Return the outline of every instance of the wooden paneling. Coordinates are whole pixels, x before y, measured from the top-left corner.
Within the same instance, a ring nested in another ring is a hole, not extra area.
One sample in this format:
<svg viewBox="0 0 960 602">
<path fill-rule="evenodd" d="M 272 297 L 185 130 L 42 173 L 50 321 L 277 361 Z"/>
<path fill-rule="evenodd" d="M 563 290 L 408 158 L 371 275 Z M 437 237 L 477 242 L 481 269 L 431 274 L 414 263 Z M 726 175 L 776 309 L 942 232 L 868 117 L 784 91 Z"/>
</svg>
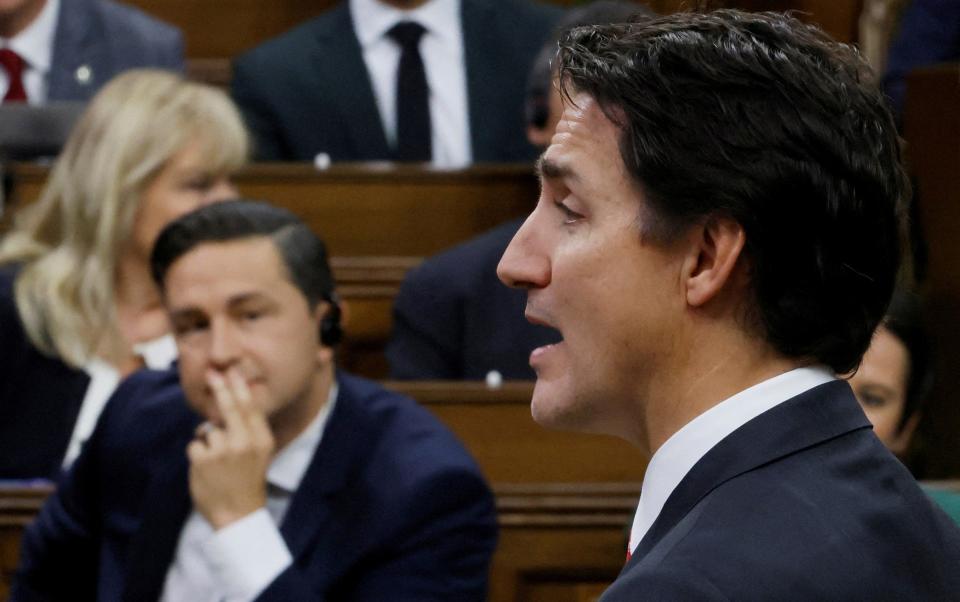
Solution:
<svg viewBox="0 0 960 602">
<path fill-rule="evenodd" d="M 633 482 L 642 480 L 647 459 L 622 440 L 608 436 L 552 431 L 539 426 L 531 418 L 529 405 L 534 385 L 527 382 L 507 382 L 501 388 L 490 390 L 484 383 L 468 382 L 406 382 L 394 381 L 385 383 L 387 387 L 413 397 L 439 416 L 461 439 L 478 460 L 488 480 L 494 483 L 546 483 L 555 482 L 578 483 Z"/>
<path fill-rule="evenodd" d="M 960 407 L 956 400 L 960 384 L 960 267 L 960 64 L 953 63 L 914 71 L 908 78 L 904 125 L 904 134 L 909 146 L 911 169 L 916 174 L 918 208 L 927 250 L 927 275 L 923 288 L 927 301 L 928 319 L 936 360 L 935 383 L 921 428 L 924 439 L 923 454 L 928 478 L 960 477 Z"/>
<path fill-rule="evenodd" d="M 534 207 L 538 193 L 538 185 L 531 165 L 482 165 L 460 170 L 446 170 L 375 163 L 371 164 L 339 164 L 321 172 L 306 164 L 257 164 L 244 169 L 235 178 L 241 193 L 246 197 L 266 200 L 289 209 L 303 218 L 326 242 L 331 256 L 429 256 L 513 218 L 527 214 Z M 30 202 L 39 195 L 48 171 L 46 167 L 24 164 L 12 166 L 14 206 Z"/>
</svg>

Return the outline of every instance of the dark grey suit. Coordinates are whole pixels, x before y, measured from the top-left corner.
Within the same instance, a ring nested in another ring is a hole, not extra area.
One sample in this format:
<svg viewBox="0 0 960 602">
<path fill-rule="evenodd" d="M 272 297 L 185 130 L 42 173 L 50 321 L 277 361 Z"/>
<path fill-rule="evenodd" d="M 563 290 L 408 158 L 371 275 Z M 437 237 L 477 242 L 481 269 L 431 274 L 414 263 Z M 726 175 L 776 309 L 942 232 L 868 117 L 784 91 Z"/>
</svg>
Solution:
<svg viewBox="0 0 960 602">
<path fill-rule="evenodd" d="M 136 9 L 108 0 L 62 0 L 56 29 L 48 90 L 48 101 L 87 101 L 113 77 L 124 70 L 140 67 L 152 67 L 181 71 L 184 67 L 182 35 L 178 29 L 155 19 Z"/>
<path fill-rule="evenodd" d="M 240 57 L 234 65 L 233 94 L 256 140 L 258 158 L 265 160 L 312 160 L 319 153 L 326 153 L 335 161 L 389 160 L 391 156 L 370 79 L 353 26 L 348 4 L 344 2 L 320 16 L 260 46 Z M 526 142 L 523 114 L 524 87 L 529 67 L 560 13 L 559 9 L 517 0 L 462 0 L 461 18 L 465 52 L 469 121 L 473 161 L 524 161 L 535 157 L 535 149 Z"/>
</svg>

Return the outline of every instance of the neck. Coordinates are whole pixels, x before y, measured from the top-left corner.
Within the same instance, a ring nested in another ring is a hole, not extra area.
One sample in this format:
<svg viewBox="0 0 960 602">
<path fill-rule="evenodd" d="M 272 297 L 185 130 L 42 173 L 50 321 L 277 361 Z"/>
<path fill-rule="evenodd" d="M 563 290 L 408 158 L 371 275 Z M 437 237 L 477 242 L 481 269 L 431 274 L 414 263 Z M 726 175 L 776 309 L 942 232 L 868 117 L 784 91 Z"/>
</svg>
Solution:
<svg viewBox="0 0 960 602">
<path fill-rule="evenodd" d="M 7 13 L 0 14 L 0 37 L 7 38 L 13 38 L 24 30 L 39 16 L 46 4 L 47 0 L 28 0 L 19 7 L 14 9 Z"/>
<path fill-rule="evenodd" d="M 653 383 L 644 398 L 648 401 L 642 409 L 642 415 L 633 423 L 643 425 L 629 439 L 642 450 L 652 456 L 670 437 L 695 418 L 730 397 L 754 385 L 803 365 L 802 361 L 783 357 L 761 339 L 745 333 L 736 326 L 726 330 L 722 329 L 710 333 L 700 329 L 695 343 L 687 347 L 685 353 L 674 362 L 673 367 L 660 370 L 662 383 Z"/>
<path fill-rule="evenodd" d="M 275 454 L 284 448 L 307 428 L 327 402 L 333 382 L 333 366 L 332 362 L 319 367 L 310 384 L 299 400 L 289 404 L 280 411 L 272 415 L 269 420 L 274 440 L 274 450 Z"/>
<path fill-rule="evenodd" d="M 135 314 L 141 314 L 148 311 L 161 308 L 161 300 L 159 292 L 150 275 L 148 265 L 132 252 L 126 252 L 122 257 L 117 267 L 116 292 L 116 302 L 119 312 L 126 315 Z"/>
</svg>

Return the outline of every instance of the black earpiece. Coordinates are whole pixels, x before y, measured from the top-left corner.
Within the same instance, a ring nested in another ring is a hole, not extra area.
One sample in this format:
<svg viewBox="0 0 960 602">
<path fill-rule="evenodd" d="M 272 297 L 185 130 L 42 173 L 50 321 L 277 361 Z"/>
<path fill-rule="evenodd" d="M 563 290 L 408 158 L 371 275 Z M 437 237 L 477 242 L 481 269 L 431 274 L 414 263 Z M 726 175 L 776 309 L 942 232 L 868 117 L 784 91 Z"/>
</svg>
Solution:
<svg viewBox="0 0 960 602">
<path fill-rule="evenodd" d="M 335 293 L 325 300 L 329 304 L 329 308 L 322 320 L 320 324 L 320 341 L 324 346 L 333 347 L 341 341 L 343 334 L 340 322 L 341 318 L 341 310 L 337 299 Z"/>
</svg>

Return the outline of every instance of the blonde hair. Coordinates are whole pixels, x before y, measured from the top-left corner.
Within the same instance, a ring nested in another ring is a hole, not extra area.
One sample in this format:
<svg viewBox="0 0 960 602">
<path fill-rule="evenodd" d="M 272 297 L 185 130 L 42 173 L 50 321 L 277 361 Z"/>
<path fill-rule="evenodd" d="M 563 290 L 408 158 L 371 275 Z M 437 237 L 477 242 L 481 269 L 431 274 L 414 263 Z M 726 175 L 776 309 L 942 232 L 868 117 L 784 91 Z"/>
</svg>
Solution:
<svg viewBox="0 0 960 602">
<path fill-rule="evenodd" d="M 203 84 L 188 82 L 175 74 L 153 70 L 133 70 L 116 77 L 96 95 L 75 127 L 54 166 L 39 200 L 18 213 L 12 230 L 0 244 L 0 264 L 18 262 L 22 264 L 15 283 L 16 304 L 27 335 L 39 350 L 80 368 L 92 357 L 104 336 L 116 336 L 115 282 L 118 257 L 129 240 L 143 191 L 168 161 L 188 144 L 198 143 L 207 168 L 215 173 L 230 173 L 245 163 L 249 152 L 249 138 L 236 108 L 224 92 Z"/>
</svg>

